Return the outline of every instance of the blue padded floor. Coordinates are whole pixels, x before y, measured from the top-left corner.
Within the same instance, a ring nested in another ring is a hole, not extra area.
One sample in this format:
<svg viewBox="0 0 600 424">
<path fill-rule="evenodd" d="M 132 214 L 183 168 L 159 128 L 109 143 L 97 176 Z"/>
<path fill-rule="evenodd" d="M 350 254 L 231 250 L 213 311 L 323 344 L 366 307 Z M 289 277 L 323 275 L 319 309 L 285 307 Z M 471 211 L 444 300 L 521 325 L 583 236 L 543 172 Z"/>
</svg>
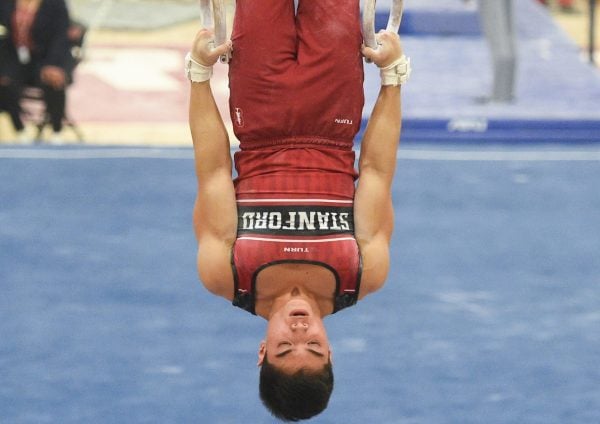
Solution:
<svg viewBox="0 0 600 424">
<path fill-rule="evenodd" d="M 451 148 L 424 144 L 401 149 L 394 189 L 396 228 L 391 251 L 392 267 L 388 285 L 353 308 L 327 319 L 334 355 L 336 386 L 328 410 L 312 422 L 329 424 L 466 423 L 600 423 L 600 331 L 600 219 L 600 151 L 597 146 L 538 145 L 525 147 L 500 145 L 477 148 L 456 144 Z M 158 423 L 274 423 L 259 403 L 257 391 L 256 351 L 265 323 L 206 293 L 197 281 L 191 215 L 195 184 L 191 149 L 1 148 L 0 153 L 0 331 L 0 422 L 14 424 L 67 423 Z"/>
<path fill-rule="evenodd" d="M 587 143 L 600 141 L 600 70 L 587 63 L 580 50 L 555 23 L 546 10 L 534 0 L 514 0 L 518 39 L 518 59 L 517 100 L 509 105 L 496 104 L 480 105 L 475 102 L 475 98 L 489 93 L 492 79 L 491 60 L 485 39 L 480 34 L 476 8 L 457 0 L 406 0 L 402 31 L 405 51 L 412 58 L 413 72 L 411 80 L 404 88 L 404 140 L 436 142 L 459 141 L 484 142 L 494 141 L 513 142 L 558 142 Z M 378 92 L 379 78 L 375 66 L 368 66 L 366 80 L 367 103 L 364 114 L 369 114 Z M 389 1 L 378 1 L 378 16 L 379 28 L 385 26 Z"/>
</svg>

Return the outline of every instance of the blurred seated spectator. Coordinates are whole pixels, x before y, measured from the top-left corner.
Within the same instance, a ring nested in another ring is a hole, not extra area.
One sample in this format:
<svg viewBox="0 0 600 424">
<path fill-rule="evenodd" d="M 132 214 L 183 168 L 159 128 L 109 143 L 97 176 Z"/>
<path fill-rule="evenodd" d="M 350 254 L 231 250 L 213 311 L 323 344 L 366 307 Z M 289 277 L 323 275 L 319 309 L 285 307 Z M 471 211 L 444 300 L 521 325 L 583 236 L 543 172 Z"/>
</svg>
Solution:
<svg viewBox="0 0 600 424">
<path fill-rule="evenodd" d="M 65 0 L 0 0 L 0 26 L 4 28 L 4 34 L 0 43 L 0 107 L 9 113 L 14 127 L 21 141 L 25 140 L 24 125 L 21 116 L 20 100 L 24 88 L 32 86 L 41 88 L 46 108 L 54 134 L 51 140 L 60 141 L 66 102 L 66 88 L 71 80 L 71 74 L 74 66 L 68 34 L 70 21 Z"/>
<path fill-rule="evenodd" d="M 559 6 L 562 11 L 570 13 L 575 12 L 575 0 L 557 0 Z M 549 1 L 547 0 L 538 0 L 538 2 L 542 4 L 547 6 L 549 5 Z"/>
</svg>

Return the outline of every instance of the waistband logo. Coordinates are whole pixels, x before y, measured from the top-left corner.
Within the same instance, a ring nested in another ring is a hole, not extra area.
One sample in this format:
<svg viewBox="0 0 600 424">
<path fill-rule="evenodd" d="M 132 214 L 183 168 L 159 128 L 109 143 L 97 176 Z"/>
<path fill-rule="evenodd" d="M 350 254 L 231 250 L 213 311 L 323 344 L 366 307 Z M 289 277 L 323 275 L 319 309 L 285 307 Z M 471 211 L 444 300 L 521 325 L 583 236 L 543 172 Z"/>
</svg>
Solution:
<svg viewBox="0 0 600 424">
<path fill-rule="evenodd" d="M 354 229 L 353 220 L 353 211 L 351 207 L 292 206 L 288 207 L 276 206 L 268 206 L 266 207 L 238 207 L 238 235 L 247 233 L 285 235 L 326 235 L 344 233 L 353 233 Z"/>
<path fill-rule="evenodd" d="M 287 246 L 283 248 L 283 252 L 286 253 L 310 253 L 309 248 L 305 247 L 287 247 Z"/>
</svg>

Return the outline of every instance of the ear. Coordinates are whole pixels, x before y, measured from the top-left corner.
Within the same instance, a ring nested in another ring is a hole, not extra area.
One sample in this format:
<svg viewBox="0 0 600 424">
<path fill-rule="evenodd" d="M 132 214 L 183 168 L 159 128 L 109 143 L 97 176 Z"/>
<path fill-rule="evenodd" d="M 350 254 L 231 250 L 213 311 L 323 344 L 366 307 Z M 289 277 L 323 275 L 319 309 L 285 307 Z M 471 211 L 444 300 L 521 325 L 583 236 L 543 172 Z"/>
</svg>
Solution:
<svg viewBox="0 0 600 424">
<path fill-rule="evenodd" d="M 331 350 L 328 351 L 329 356 L 329 360 L 333 366 L 333 354 Z"/>
<path fill-rule="evenodd" d="M 266 354 L 266 343 L 263 339 L 259 345 L 258 358 L 257 366 L 261 367 L 263 362 Z"/>
</svg>

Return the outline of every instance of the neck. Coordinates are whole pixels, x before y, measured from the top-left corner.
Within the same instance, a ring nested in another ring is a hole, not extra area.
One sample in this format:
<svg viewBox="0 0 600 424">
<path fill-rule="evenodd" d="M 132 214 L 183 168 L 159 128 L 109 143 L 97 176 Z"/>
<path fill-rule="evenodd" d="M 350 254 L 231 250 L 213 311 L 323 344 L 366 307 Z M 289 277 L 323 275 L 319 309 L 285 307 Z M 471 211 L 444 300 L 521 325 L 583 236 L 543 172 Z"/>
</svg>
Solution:
<svg viewBox="0 0 600 424">
<path fill-rule="evenodd" d="M 336 286 L 335 276 L 331 271 L 322 266 L 310 264 L 284 263 L 269 266 L 259 272 L 256 282 L 256 297 L 255 310 L 258 315 L 266 319 L 275 311 L 295 296 L 303 296 L 313 307 L 314 314 L 324 316 L 333 313 L 333 300 L 335 296 Z"/>
</svg>

